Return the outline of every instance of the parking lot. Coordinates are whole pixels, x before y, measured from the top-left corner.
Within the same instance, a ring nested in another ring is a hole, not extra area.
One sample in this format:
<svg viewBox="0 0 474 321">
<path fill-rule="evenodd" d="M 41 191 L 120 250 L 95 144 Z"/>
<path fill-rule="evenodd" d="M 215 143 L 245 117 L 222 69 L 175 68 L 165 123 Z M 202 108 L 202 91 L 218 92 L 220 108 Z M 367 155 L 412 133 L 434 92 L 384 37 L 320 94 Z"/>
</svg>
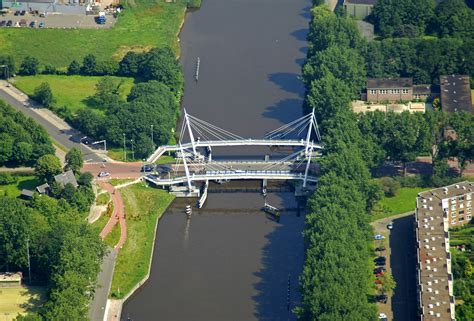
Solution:
<svg viewBox="0 0 474 321">
<path fill-rule="evenodd" d="M 45 17 L 42 17 L 38 14 L 32 14 L 27 12 L 23 15 L 19 14 L 15 15 L 15 11 L 0 15 L 0 28 L 15 27 L 40 28 L 50 28 L 73 29 L 81 28 L 88 29 L 107 29 L 112 28 L 116 21 L 113 15 L 106 15 L 106 24 L 98 24 L 95 20 L 96 16 L 93 15 L 77 14 L 48 13 Z M 19 25 L 22 20 L 27 21 L 23 25 Z"/>
<path fill-rule="evenodd" d="M 372 225 L 374 229 L 374 233 L 385 236 L 385 241 L 375 241 L 376 246 L 384 245 L 385 251 L 377 254 L 386 257 L 386 267 L 387 272 L 392 274 L 396 284 L 392 297 L 389 296 L 387 303 L 377 303 L 377 307 L 378 313 L 384 313 L 389 321 L 408 321 L 417 320 L 416 276 L 416 263 L 415 246 L 414 223 L 414 214 L 404 214 L 397 216 L 376 221 Z M 393 222 L 393 230 L 387 230 L 387 224 Z"/>
</svg>

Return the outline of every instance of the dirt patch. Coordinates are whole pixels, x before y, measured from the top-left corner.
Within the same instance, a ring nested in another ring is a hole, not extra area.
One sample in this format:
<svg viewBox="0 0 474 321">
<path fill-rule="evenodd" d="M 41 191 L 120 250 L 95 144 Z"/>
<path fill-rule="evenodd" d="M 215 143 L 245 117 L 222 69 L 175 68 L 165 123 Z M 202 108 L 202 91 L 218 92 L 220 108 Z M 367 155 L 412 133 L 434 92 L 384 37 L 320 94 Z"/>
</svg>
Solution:
<svg viewBox="0 0 474 321">
<path fill-rule="evenodd" d="M 149 51 L 155 47 L 153 46 L 143 46 L 139 45 L 133 46 L 125 46 L 125 45 L 119 47 L 112 57 L 116 60 L 119 61 L 130 51 L 138 53 L 141 53 Z"/>
</svg>

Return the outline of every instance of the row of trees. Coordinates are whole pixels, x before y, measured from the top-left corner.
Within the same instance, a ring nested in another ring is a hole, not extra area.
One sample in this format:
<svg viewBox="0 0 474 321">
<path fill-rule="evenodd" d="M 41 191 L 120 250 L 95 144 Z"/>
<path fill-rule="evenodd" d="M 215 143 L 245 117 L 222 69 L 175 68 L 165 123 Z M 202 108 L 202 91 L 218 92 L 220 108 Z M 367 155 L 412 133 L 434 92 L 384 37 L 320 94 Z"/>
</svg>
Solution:
<svg viewBox="0 0 474 321">
<path fill-rule="evenodd" d="M 44 155 L 54 153 L 54 149 L 50 140 L 45 130 L 30 118 L 26 117 L 21 113 L 14 110 L 13 108 L 0 100 L 0 166 L 8 165 L 11 166 L 28 166 L 33 165 L 38 158 Z"/>
<path fill-rule="evenodd" d="M 310 212 L 307 216 L 305 229 L 306 257 L 301 283 L 303 297 L 301 306 L 295 310 L 300 320 L 376 320 L 375 306 L 368 302 L 368 291 L 371 286 L 370 246 L 371 234 L 368 214 L 379 194 L 378 187 L 372 182 L 365 159 L 372 162 L 371 141 L 363 139 L 355 118 L 349 108 L 349 102 L 363 84 L 364 68 L 358 49 L 362 44 L 355 25 L 348 18 L 335 16 L 326 6 L 315 6 L 312 10 L 312 18 L 310 28 L 308 60 L 303 69 L 303 77 L 307 90 L 304 108 L 314 108 L 321 127 L 325 151 L 317 190 L 310 200 L 309 205 Z"/>
<path fill-rule="evenodd" d="M 427 34 L 432 34 L 443 37 L 448 36 L 452 36 L 461 38 L 472 37 L 472 31 L 474 27 L 474 11 L 467 6 L 464 0 L 443 0 L 437 6 L 435 0 L 400 0 L 396 1 L 388 0 L 380 0 L 375 4 L 369 19 L 375 26 L 376 32 L 383 37 L 418 37 Z"/>
<path fill-rule="evenodd" d="M 439 84 L 439 76 L 453 74 L 466 74 L 474 78 L 474 40 L 471 34 L 470 38 L 463 39 L 451 38 L 429 39 L 415 38 L 411 39 L 403 38 L 385 39 L 381 41 L 373 41 L 367 44 L 367 47 L 363 50 L 368 77 L 413 77 L 415 83 L 420 84 Z"/>
</svg>

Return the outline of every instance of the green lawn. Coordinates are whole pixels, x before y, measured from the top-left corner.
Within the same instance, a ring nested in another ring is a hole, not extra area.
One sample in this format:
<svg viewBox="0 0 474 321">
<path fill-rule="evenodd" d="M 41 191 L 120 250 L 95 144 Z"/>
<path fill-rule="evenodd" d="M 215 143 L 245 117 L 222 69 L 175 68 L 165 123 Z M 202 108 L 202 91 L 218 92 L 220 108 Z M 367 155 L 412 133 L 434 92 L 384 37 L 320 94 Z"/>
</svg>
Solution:
<svg viewBox="0 0 474 321">
<path fill-rule="evenodd" d="M 376 205 L 373 211 L 372 220 L 376 220 L 387 217 L 408 212 L 410 211 L 414 211 L 416 206 L 416 198 L 419 193 L 426 190 L 428 190 L 431 188 L 421 188 L 417 187 L 413 188 L 409 187 L 405 187 L 399 189 L 396 196 L 392 197 L 383 197 Z"/>
<path fill-rule="evenodd" d="M 177 35 L 185 14 L 186 0 L 178 0 L 172 3 L 167 3 L 163 0 L 129 0 L 120 2 L 127 6 L 115 25 L 112 29 L 42 29 L 20 28 L 0 28 L 0 53 L 12 55 L 19 66 L 23 58 L 30 55 L 39 59 L 42 64 L 49 64 L 59 67 L 66 67 L 74 59 L 81 60 L 87 54 L 95 54 L 99 60 L 114 58 L 119 60 L 128 50 L 142 51 L 159 46 L 170 46 L 178 52 L 179 48 L 177 40 Z"/>
<path fill-rule="evenodd" d="M 163 155 L 154 163 L 158 165 L 165 164 L 175 164 L 176 162 L 176 158 L 172 156 L 164 155 Z"/>
<path fill-rule="evenodd" d="M 134 181 L 131 179 L 110 179 L 109 182 L 112 186 L 116 186 L 126 183 Z"/>
<path fill-rule="evenodd" d="M 126 294 L 140 281 L 146 276 L 150 263 L 150 256 L 152 249 L 156 222 L 161 216 L 175 197 L 165 191 L 149 187 L 142 184 L 136 184 L 121 190 L 125 205 L 125 210 L 127 218 L 127 240 L 123 247 L 120 251 L 116 262 L 111 289 L 111 297 L 121 298 Z"/>
<path fill-rule="evenodd" d="M 17 197 L 21 194 L 21 190 L 24 189 L 34 190 L 40 183 L 35 176 L 31 175 L 12 175 L 17 178 L 17 182 L 12 184 L 4 185 L 0 185 L 0 195 L 7 195 L 13 197 Z"/>
<path fill-rule="evenodd" d="M 33 95 L 35 90 L 42 82 L 47 82 L 50 86 L 56 101 L 53 106 L 60 107 L 66 106 L 73 113 L 79 109 L 88 107 L 87 102 L 87 98 L 95 94 L 95 86 L 102 77 L 85 76 L 49 75 L 37 75 L 35 76 L 19 76 L 14 79 L 15 86 L 29 95 Z M 129 94 L 134 82 L 133 78 L 115 77 L 110 77 L 118 82 L 123 80 L 123 84 L 120 88 L 120 93 L 124 98 Z"/>
<path fill-rule="evenodd" d="M 30 287 L 22 286 L 21 287 L 9 288 L 0 288 L 0 320 L 5 321 L 10 321 L 15 319 L 18 314 L 25 314 L 28 312 L 35 312 L 46 300 L 46 287 L 40 287 L 34 286 Z"/>
<path fill-rule="evenodd" d="M 113 248 L 119 241 L 120 240 L 121 230 L 120 224 L 117 221 L 117 223 L 113 228 L 111 232 L 105 237 L 104 242 L 104 243 Z"/>
<path fill-rule="evenodd" d="M 96 200 L 96 205 L 105 205 L 109 203 L 110 197 L 109 193 L 106 192 L 99 195 Z"/>
</svg>

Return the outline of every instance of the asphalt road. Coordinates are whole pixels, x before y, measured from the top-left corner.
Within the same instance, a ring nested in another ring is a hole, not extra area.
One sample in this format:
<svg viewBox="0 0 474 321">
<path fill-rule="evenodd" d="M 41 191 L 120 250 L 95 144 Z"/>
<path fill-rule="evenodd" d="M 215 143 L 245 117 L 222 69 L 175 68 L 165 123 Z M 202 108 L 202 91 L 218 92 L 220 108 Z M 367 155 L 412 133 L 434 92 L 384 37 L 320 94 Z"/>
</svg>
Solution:
<svg viewBox="0 0 474 321">
<path fill-rule="evenodd" d="M 98 285 L 95 291 L 94 299 L 91 303 L 89 307 L 89 319 L 92 321 L 102 321 L 104 318 L 105 308 L 107 303 L 108 293 L 111 285 L 114 268 L 115 261 L 117 254 L 116 250 L 110 249 L 109 253 L 104 257 L 103 262 L 101 266 L 101 271 L 98 276 Z"/>
<path fill-rule="evenodd" d="M 34 108 L 43 108 L 31 100 L 28 102 L 36 107 L 30 107 L 24 106 L 24 100 L 27 99 L 24 95 L 21 100 L 10 93 L 11 88 L 5 88 L 6 82 L 2 81 L 0 83 L 0 99 L 3 100 L 25 115 L 33 119 L 42 126 L 56 143 L 63 146 L 67 149 L 75 147 L 82 151 L 84 155 L 84 160 L 92 162 L 98 162 L 103 160 L 102 156 L 97 154 L 91 149 L 83 144 L 80 143 L 80 139 L 85 136 L 85 135 L 78 131 L 73 129 L 69 130 L 65 130 L 61 129 L 31 109 Z"/>
</svg>

